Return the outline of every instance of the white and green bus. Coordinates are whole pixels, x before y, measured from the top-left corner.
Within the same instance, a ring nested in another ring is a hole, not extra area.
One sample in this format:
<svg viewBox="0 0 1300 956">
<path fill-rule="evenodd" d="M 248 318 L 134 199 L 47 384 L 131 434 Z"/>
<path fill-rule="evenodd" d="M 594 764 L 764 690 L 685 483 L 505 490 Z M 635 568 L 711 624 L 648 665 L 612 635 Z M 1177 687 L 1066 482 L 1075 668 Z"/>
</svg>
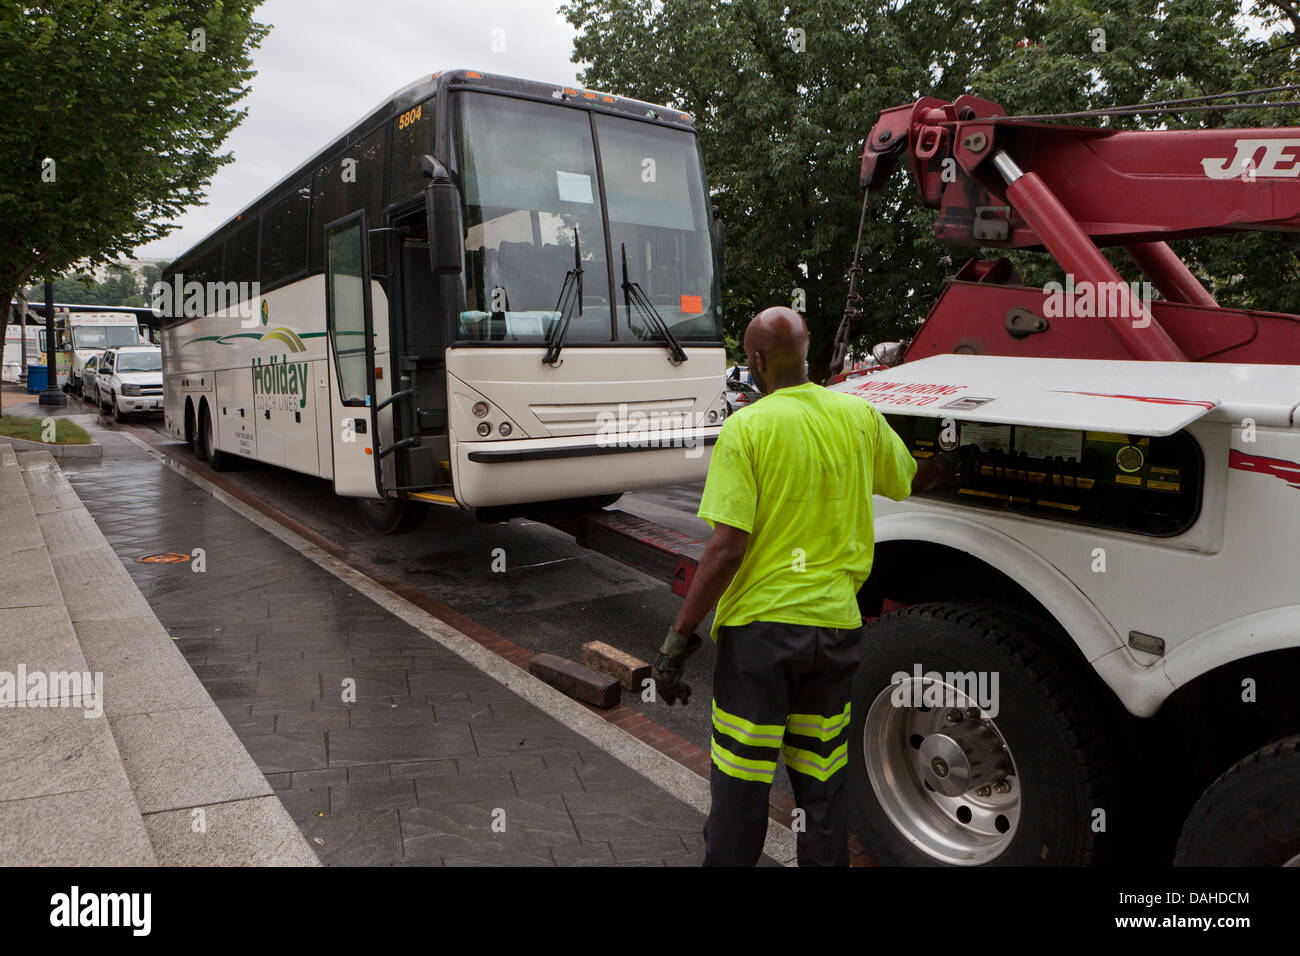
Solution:
<svg viewBox="0 0 1300 956">
<path fill-rule="evenodd" d="M 357 499 L 370 525 L 385 532 L 411 527 L 431 502 L 499 514 L 540 501 L 606 503 L 625 491 L 701 479 L 726 410 L 719 272 L 720 234 L 691 120 L 680 111 L 607 94 L 461 70 L 436 74 L 406 88 L 169 266 L 154 296 L 162 313 L 166 427 L 219 470 L 237 455 L 332 480 L 336 493 Z"/>
</svg>

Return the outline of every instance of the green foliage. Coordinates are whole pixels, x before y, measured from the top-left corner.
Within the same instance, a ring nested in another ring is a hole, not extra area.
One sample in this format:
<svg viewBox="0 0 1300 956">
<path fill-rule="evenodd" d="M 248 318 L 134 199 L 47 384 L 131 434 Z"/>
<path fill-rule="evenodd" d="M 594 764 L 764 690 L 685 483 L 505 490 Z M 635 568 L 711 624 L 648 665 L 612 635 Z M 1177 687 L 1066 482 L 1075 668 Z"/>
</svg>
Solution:
<svg viewBox="0 0 1300 956">
<path fill-rule="evenodd" d="M 258 0 L 47 0 L 0 5 L 0 156 L 6 157 L 0 171 L 0 296 L 6 302 L 25 281 L 57 276 L 80 262 L 90 267 L 129 256 L 134 247 L 168 234 L 181 210 L 201 202 L 202 190 L 230 156 L 217 150 L 246 113 L 237 107 L 253 74 L 250 55 L 267 31 L 251 17 Z"/>
<path fill-rule="evenodd" d="M 158 281 L 162 270 L 156 265 L 145 265 L 142 269 L 143 277 L 138 277 L 128 268 L 119 264 L 109 267 L 107 278 L 101 282 L 86 274 L 65 275 L 52 280 L 54 302 L 61 304 L 144 307 L 149 304 L 154 283 Z M 28 301 L 40 304 L 44 302 L 44 290 L 42 285 L 31 285 L 23 291 Z"/>
<path fill-rule="evenodd" d="M 725 293 L 728 333 L 735 336 L 763 306 L 790 303 L 794 287 L 805 289 L 814 378 L 824 369 L 847 294 L 847 279 L 862 198 L 857 186 L 860 151 L 880 110 L 931 95 L 950 100 L 966 92 L 999 102 L 1012 114 L 1071 111 L 1281 84 L 1295 80 L 1294 3 L 1263 4 L 1256 29 L 1248 33 L 1238 0 L 978 0 L 668 0 L 570 0 L 561 10 L 578 31 L 573 59 L 585 63 L 584 84 L 678 107 L 695 115 L 715 198 L 727 224 Z M 863 315 L 853 330 L 857 346 L 910 334 L 932 306 L 945 276 L 940 257 L 951 255 L 956 266 L 974 250 L 941 249 L 933 238 L 934 212 L 919 205 L 910 176 L 900 169 L 872 200 L 873 214 L 863 236 Z M 1225 304 L 1294 310 L 1299 277 L 1293 237 L 1254 234 L 1188 241 L 1176 247 Z M 1294 110 L 1115 119 L 1109 125 L 1127 127 L 1300 124 Z M 1051 277 L 1054 262 L 1019 252 L 1013 258 L 1029 282 Z M 804 30 L 804 52 L 795 50 L 790 30 Z M 1105 51 L 1093 50 L 1097 28 L 1105 30 Z"/>
</svg>

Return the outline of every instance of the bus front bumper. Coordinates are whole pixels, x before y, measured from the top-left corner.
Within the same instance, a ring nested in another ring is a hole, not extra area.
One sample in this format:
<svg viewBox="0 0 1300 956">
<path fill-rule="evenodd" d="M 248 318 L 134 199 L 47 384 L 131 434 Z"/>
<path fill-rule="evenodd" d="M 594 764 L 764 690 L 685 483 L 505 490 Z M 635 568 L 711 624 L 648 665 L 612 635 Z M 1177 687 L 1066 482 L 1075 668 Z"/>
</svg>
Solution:
<svg viewBox="0 0 1300 956">
<path fill-rule="evenodd" d="M 641 434 L 472 442 L 457 442 L 455 448 L 455 490 L 458 501 L 466 507 L 486 507 L 611 494 L 703 480 L 706 476 L 711 452 L 721 425 Z"/>
</svg>

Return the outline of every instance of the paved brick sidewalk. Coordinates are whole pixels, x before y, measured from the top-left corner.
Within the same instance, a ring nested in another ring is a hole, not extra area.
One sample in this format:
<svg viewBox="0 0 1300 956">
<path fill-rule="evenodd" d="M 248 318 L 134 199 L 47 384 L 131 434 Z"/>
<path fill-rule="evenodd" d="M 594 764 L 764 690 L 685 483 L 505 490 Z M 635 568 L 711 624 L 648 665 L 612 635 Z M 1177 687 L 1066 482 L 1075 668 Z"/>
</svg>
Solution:
<svg viewBox="0 0 1300 956">
<path fill-rule="evenodd" d="M 351 588 L 114 432 L 96 429 L 106 452 L 102 462 L 66 464 L 68 477 L 136 582 L 321 859 L 326 864 L 696 865 L 702 857 L 702 815 Z M 207 570 L 196 574 L 189 564 L 138 564 L 135 558 L 164 551 L 190 552 L 202 547 Z M 355 679 L 356 703 L 343 703 L 343 681 Z"/>
</svg>

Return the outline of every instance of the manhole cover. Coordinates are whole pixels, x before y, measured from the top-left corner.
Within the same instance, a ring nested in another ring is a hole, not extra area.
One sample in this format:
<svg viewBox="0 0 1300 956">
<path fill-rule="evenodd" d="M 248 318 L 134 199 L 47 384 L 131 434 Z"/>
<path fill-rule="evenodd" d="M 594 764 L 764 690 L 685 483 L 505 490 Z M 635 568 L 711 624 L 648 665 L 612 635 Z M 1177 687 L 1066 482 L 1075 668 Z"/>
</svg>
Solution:
<svg viewBox="0 0 1300 956">
<path fill-rule="evenodd" d="M 186 554 L 174 552 L 161 553 L 144 556 L 136 559 L 136 563 L 165 564 L 175 564 L 189 562 L 190 556 Z"/>
</svg>

